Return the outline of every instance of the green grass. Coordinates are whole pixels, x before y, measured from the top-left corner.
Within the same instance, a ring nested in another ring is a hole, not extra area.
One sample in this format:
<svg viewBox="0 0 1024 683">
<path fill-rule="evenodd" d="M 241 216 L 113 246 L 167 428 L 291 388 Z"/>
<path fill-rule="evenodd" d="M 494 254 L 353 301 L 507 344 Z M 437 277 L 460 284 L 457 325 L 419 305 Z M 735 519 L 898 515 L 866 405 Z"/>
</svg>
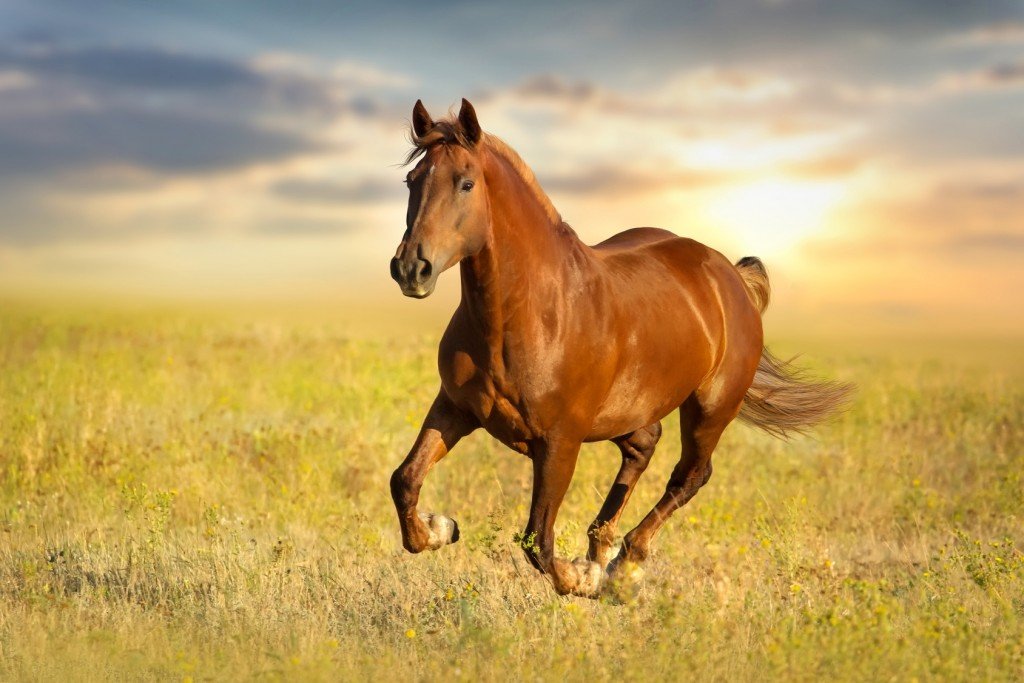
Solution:
<svg viewBox="0 0 1024 683">
<path fill-rule="evenodd" d="M 1024 675 L 1024 475 L 1021 343 L 1013 342 L 871 344 L 786 341 L 779 352 L 808 350 L 805 361 L 827 375 L 860 384 L 853 410 L 812 437 L 783 443 L 739 425 L 730 427 L 717 451 L 714 477 L 691 504 L 676 514 L 660 536 L 638 602 L 622 606 L 558 596 L 526 563 L 512 538 L 526 523 L 531 463 L 479 433 L 466 440 L 428 478 L 421 508 L 453 515 L 463 528 L 463 542 L 415 557 L 402 552 L 387 479 L 408 448 L 437 387 L 434 334 L 372 332 L 372 326 L 330 322 L 337 311 L 299 318 L 165 311 L 125 312 L 23 305 L 0 312 L 0 679 L 86 680 L 323 679 L 751 680 L 889 679 L 1020 680 Z M 608 444 L 586 446 L 558 524 L 560 552 L 572 556 L 585 551 L 585 532 L 618 465 L 617 451 Z M 670 416 L 665 436 L 624 517 L 623 533 L 655 503 L 678 456 L 678 427 Z"/>
</svg>

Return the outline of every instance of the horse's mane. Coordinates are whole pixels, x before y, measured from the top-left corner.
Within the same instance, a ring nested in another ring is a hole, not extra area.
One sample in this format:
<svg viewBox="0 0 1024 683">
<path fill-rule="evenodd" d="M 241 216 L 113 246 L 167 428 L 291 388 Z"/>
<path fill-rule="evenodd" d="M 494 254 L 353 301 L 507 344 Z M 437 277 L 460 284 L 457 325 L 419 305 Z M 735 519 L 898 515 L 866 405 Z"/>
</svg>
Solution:
<svg viewBox="0 0 1024 683">
<path fill-rule="evenodd" d="M 554 225 L 559 225 L 563 223 L 561 216 L 539 184 L 533 172 L 514 149 L 501 139 L 486 132 L 482 134 L 480 143 L 507 162 L 521 178 L 540 204 Z M 417 136 L 414 130 L 409 133 L 413 146 L 406 158 L 407 164 L 424 154 L 428 148 L 437 143 L 458 145 L 472 151 L 473 146 L 468 140 L 464 129 L 456 117 L 450 116 L 435 122 L 432 128 L 424 136 Z"/>
</svg>

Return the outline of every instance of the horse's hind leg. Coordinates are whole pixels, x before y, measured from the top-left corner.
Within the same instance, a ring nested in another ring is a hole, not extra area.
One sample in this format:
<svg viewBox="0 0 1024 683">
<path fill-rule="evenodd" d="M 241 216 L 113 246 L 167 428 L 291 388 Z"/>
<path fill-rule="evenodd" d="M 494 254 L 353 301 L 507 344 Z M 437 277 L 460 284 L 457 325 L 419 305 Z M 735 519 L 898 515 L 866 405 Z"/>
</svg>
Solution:
<svg viewBox="0 0 1024 683">
<path fill-rule="evenodd" d="M 624 537 L 622 548 L 608 568 L 608 573 L 613 582 L 627 577 L 638 569 L 638 565 L 647 559 L 653 539 L 672 513 L 687 503 L 709 479 L 712 472 L 711 457 L 722 433 L 737 413 L 742 398 L 711 408 L 702 404 L 696 392 L 688 398 L 680 408 L 682 456 L 672 473 L 662 498 L 640 523 Z"/>
<path fill-rule="evenodd" d="M 647 467 L 662 433 L 661 422 L 656 422 L 646 427 L 612 440 L 620 448 L 622 463 L 603 505 L 597 516 L 588 529 L 589 545 L 587 560 L 598 563 L 602 568 L 607 567 L 618 521 L 638 480 Z"/>
</svg>

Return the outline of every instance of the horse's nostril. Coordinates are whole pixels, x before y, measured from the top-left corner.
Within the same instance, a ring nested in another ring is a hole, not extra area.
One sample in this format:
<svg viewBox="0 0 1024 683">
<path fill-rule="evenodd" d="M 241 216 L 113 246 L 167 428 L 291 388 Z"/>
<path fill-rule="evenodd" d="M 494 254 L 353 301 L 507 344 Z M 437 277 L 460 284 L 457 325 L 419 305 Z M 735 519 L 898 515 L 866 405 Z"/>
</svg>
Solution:
<svg viewBox="0 0 1024 683">
<path fill-rule="evenodd" d="M 432 271 L 432 265 L 430 261 L 420 259 L 418 267 L 418 280 L 422 282 L 430 278 Z"/>
<path fill-rule="evenodd" d="M 397 257 L 390 260 L 390 270 L 391 276 L 396 282 L 400 282 L 401 275 L 400 266 L 400 262 Z"/>
</svg>

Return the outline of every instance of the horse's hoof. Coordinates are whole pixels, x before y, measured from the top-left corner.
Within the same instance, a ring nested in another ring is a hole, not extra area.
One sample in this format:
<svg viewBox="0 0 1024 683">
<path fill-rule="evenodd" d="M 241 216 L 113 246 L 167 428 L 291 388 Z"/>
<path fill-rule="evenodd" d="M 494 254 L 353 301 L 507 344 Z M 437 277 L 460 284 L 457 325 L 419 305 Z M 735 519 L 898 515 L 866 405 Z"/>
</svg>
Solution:
<svg viewBox="0 0 1024 683">
<path fill-rule="evenodd" d="M 597 597 L 600 593 L 605 577 L 604 569 L 599 563 L 591 561 L 585 558 L 577 558 L 572 561 L 572 566 L 575 570 L 577 575 L 577 581 L 571 592 L 576 595 L 591 598 Z"/>
<path fill-rule="evenodd" d="M 418 513 L 419 518 L 425 523 L 429 531 L 429 536 L 426 548 L 433 551 L 445 545 L 457 542 L 460 538 L 460 534 L 458 526 L 455 520 L 443 515 L 431 513 Z"/>
<path fill-rule="evenodd" d="M 607 571 L 607 580 L 603 587 L 603 595 L 615 601 L 626 603 L 634 602 L 638 597 L 644 574 L 643 566 L 635 562 L 623 559 L 620 553 L 609 565 Z"/>
</svg>

